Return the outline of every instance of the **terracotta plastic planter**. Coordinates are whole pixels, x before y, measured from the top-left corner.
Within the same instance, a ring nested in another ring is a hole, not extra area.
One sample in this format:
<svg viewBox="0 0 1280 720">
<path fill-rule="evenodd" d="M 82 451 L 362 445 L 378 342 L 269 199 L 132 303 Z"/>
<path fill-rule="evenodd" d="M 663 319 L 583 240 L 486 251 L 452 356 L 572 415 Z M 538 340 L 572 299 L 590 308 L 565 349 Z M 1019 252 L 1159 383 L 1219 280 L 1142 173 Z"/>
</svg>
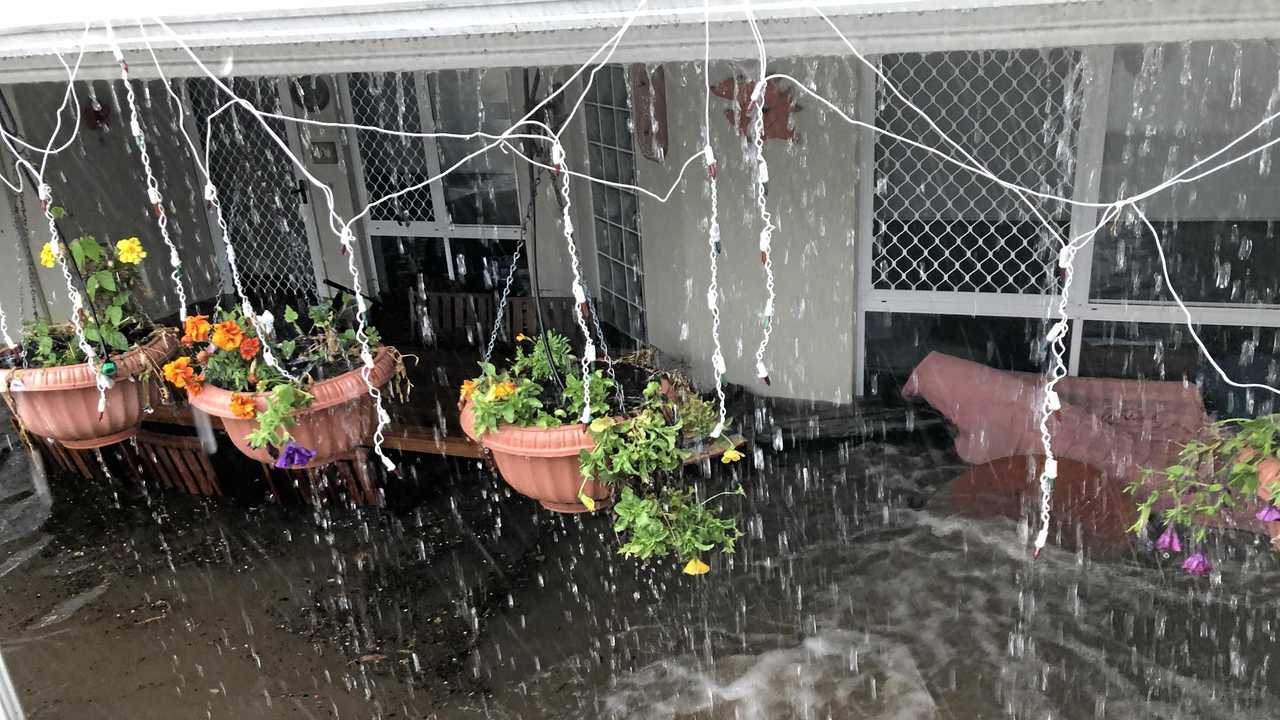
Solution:
<svg viewBox="0 0 1280 720">
<path fill-rule="evenodd" d="M 579 513 L 589 511 L 578 499 L 579 489 L 594 500 L 597 510 L 609 507 L 613 502 L 609 486 L 595 480 L 589 481 L 583 486 L 580 470 L 579 451 L 594 448 L 594 440 L 582 424 L 575 424 L 552 428 L 527 428 L 504 425 L 477 438 L 472 402 L 468 401 L 462 409 L 460 417 L 462 428 L 467 435 L 490 450 L 504 480 L 517 492 L 538 502 L 548 510 L 564 513 Z"/>
<path fill-rule="evenodd" d="M 155 378 L 141 379 L 144 370 L 161 365 L 174 355 L 179 345 L 175 333 L 161 332 L 147 343 L 112 358 L 117 367 L 113 386 L 107 390 L 105 410 L 100 415 L 98 411 L 99 394 L 94 370 L 86 363 L 48 368 L 0 369 L 0 387 L 7 393 L 20 420 L 29 432 L 40 437 L 51 438 L 72 449 L 92 449 L 112 444 L 136 435 L 141 423 L 143 412 L 154 388 Z"/>
<path fill-rule="evenodd" d="M 295 443 L 317 453 L 312 462 L 291 469 L 312 468 L 322 466 L 368 442 L 376 426 L 376 412 L 360 368 L 314 384 L 305 389 L 315 398 L 310 407 L 294 413 L 295 423 L 289 430 Z M 260 462 L 271 464 L 276 460 L 266 447 L 255 449 L 248 444 L 247 436 L 257 428 L 257 420 L 240 418 L 231 412 L 231 398 L 235 393 L 206 384 L 198 393 L 189 396 L 190 405 L 221 419 L 225 430 L 236 447 L 245 455 Z M 396 371 L 396 354 L 388 348 L 378 348 L 369 380 L 379 388 L 389 381 Z M 266 393 L 242 393 L 253 396 L 258 412 L 266 410 Z"/>
</svg>

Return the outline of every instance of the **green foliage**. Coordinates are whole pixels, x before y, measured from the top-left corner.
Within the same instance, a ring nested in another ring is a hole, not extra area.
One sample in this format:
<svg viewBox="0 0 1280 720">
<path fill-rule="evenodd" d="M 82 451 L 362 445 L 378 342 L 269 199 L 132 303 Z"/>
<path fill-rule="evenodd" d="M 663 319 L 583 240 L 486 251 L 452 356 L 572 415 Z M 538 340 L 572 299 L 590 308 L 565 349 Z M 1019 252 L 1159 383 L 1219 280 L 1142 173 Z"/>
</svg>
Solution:
<svg viewBox="0 0 1280 720">
<path fill-rule="evenodd" d="M 677 415 L 683 425 L 683 432 L 686 437 L 704 437 L 709 435 L 718 420 L 718 410 L 715 404 L 695 396 L 691 396 L 680 403 Z"/>
<path fill-rule="evenodd" d="M 718 418 L 715 407 L 695 397 L 683 398 L 673 390 L 669 398 L 658 381 L 646 384 L 640 407 L 619 418 L 608 402 L 616 385 L 602 370 L 593 370 L 589 379 L 592 422 L 586 427 L 595 442 L 592 448 L 581 452 L 579 501 L 592 510 L 596 502 L 584 492 L 587 481 L 595 479 L 611 485 L 622 495 L 616 507 L 615 529 L 624 539 L 619 551 L 625 556 L 643 559 L 672 556 L 688 561 L 715 549 L 730 553 L 741 534 L 734 519 L 721 516 L 696 499 L 693 489 L 680 487 L 679 474 L 688 453 L 679 447 L 692 422 L 694 433 L 707 434 Z M 545 344 L 541 338 L 527 339 L 530 349 L 519 346 L 510 369 L 501 371 L 491 363 L 481 363 L 481 375 L 463 384 L 462 398 L 471 400 L 476 432 L 480 437 L 504 424 L 522 427 L 551 427 L 579 421 L 584 403 L 584 385 L 567 338 L 550 332 Z M 557 395 L 548 389 L 553 367 L 559 368 L 565 389 Z M 741 495 L 741 488 L 725 494 Z"/>
<path fill-rule="evenodd" d="M 84 295 L 87 302 L 86 311 L 81 319 L 86 340 L 93 345 L 105 345 L 109 351 L 123 352 L 131 348 L 128 333 L 141 330 L 143 323 L 140 312 L 132 300 L 131 288 L 139 282 L 138 265 L 117 260 L 109 245 L 89 235 L 69 241 L 66 246 L 71 261 L 84 281 Z M 84 362 L 85 358 L 77 343 L 73 326 L 69 323 L 53 325 L 43 321 L 33 321 L 24 326 L 22 342 L 30 365 L 37 367 L 49 367 Z"/>
<path fill-rule="evenodd" d="M 1155 504 L 1164 496 L 1171 504 L 1164 514 L 1164 521 L 1192 529 L 1194 542 L 1203 542 L 1209 524 L 1221 513 L 1233 510 L 1243 503 L 1255 499 L 1259 490 L 1258 463 L 1275 456 L 1280 429 L 1280 415 L 1269 415 L 1251 419 L 1239 418 L 1220 421 L 1210 425 L 1207 440 L 1194 440 L 1183 446 L 1176 463 L 1161 470 L 1143 468 L 1141 480 L 1125 487 L 1128 493 L 1137 495 L 1150 485 L 1156 485 L 1138 505 L 1138 519 L 1130 529 L 1138 534 L 1145 531 Z"/>
<path fill-rule="evenodd" d="M 296 423 L 292 413 L 308 406 L 315 399 L 312 395 L 290 384 L 279 384 L 273 388 L 267 398 L 267 408 L 257 414 L 257 426 L 246 438 L 252 448 L 261 448 L 271 444 L 281 448 L 291 437 L 288 429 Z"/>
<path fill-rule="evenodd" d="M 637 413 L 620 420 L 608 416 L 596 418 L 588 427 L 596 443 L 592 449 L 581 451 L 580 468 L 584 477 L 593 477 L 608 483 L 615 483 L 622 479 L 635 478 L 647 485 L 652 485 L 657 473 L 674 471 L 681 466 L 686 454 L 678 448 L 682 425 L 679 421 L 670 422 L 663 413 L 657 383 L 649 383 L 644 392 L 646 402 Z"/>
<path fill-rule="evenodd" d="M 288 337 L 260 336 L 254 324 L 238 308 L 218 309 L 210 317 L 190 316 L 187 323 L 206 322 L 211 326 L 207 339 L 190 345 L 193 372 L 206 383 L 233 392 L 268 392 L 267 408 L 256 415 L 257 426 L 248 438 L 252 447 L 281 446 L 291 438 L 288 429 L 293 423 L 292 413 L 309 405 L 313 398 L 305 389 L 312 380 L 353 370 L 360 366 L 360 345 L 355 328 L 355 303 L 344 295 L 337 304 L 320 304 L 307 309 L 304 329 L 297 311 L 287 305 L 283 310 L 283 327 L 275 328 Z M 228 322 L 236 324 L 244 338 L 237 348 L 226 342 L 222 348 L 214 342 L 218 326 Z M 264 361 L 263 347 L 269 347 L 277 359 L 289 364 L 301 381 L 297 385 Z M 378 332 L 369 327 L 366 334 L 371 345 L 379 344 Z M 260 342 L 260 348 L 245 350 L 245 342 Z M 195 333 L 190 328 L 183 328 L 184 333 Z"/>
<path fill-rule="evenodd" d="M 509 374 L 498 374 L 494 365 L 490 363 L 481 363 L 483 374 L 476 384 L 474 411 L 476 433 L 481 434 L 496 430 L 499 424 L 508 424 L 523 427 L 553 427 L 560 424 L 557 418 L 543 411 L 543 402 L 539 399 L 541 387 L 529 378 L 513 377 Z"/>
<path fill-rule="evenodd" d="M 522 377 L 527 377 L 540 383 L 552 380 L 552 361 L 559 372 L 560 376 L 568 383 L 569 377 L 577 374 L 577 359 L 573 356 L 569 339 L 553 330 L 548 330 L 544 335 L 529 340 L 532 350 L 526 353 L 523 343 L 516 347 L 516 357 L 511 369 L 512 374 Z M 581 392 L 579 388 L 579 410 L 581 406 Z M 550 345 L 550 357 L 546 350 Z"/>
<path fill-rule="evenodd" d="M 708 509 L 707 504 L 718 496 L 698 502 L 692 489 L 664 488 L 656 494 L 637 495 L 629 486 L 621 490 L 621 499 L 614 508 L 616 516 L 613 529 L 626 538 L 618 552 L 624 556 L 645 559 L 674 555 L 683 562 L 717 548 L 724 553 L 733 553 L 736 541 L 741 535 L 735 520 L 724 517 Z M 721 495 L 744 495 L 742 487 Z"/>
</svg>

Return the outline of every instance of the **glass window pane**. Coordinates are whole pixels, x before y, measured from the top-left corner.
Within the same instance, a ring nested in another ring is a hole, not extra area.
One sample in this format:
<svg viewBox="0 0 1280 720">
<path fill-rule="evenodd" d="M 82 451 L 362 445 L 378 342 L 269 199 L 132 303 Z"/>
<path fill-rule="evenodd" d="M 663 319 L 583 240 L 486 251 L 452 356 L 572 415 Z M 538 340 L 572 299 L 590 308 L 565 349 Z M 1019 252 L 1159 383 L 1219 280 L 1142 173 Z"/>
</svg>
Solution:
<svg viewBox="0 0 1280 720">
<path fill-rule="evenodd" d="M 600 142 L 607 146 L 616 146 L 616 124 L 606 116 L 614 114 L 610 111 L 605 110 L 601 112 L 605 117 L 601 117 L 601 133 Z"/>
<path fill-rule="evenodd" d="M 638 231 L 638 222 L 637 199 L 633 193 L 629 192 L 620 192 L 621 210 L 621 224 L 626 228 L 633 231 Z"/>
<path fill-rule="evenodd" d="M 593 107 L 589 105 L 584 109 L 587 125 L 587 133 L 589 141 L 598 142 L 600 138 L 600 131 L 599 112 Z"/>
<path fill-rule="evenodd" d="M 606 217 L 612 223 L 622 225 L 623 219 L 621 205 L 620 191 L 614 188 L 603 188 L 601 193 L 606 199 Z"/>
<path fill-rule="evenodd" d="M 624 243 L 623 236 L 625 231 L 616 226 L 610 225 L 609 240 L 610 238 L 609 251 L 610 255 L 616 259 L 622 259 L 625 257 L 624 252 Z"/>
<path fill-rule="evenodd" d="M 1048 353 L 1044 338 L 1048 328 L 1046 320 L 998 317 L 868 312 L 865 325 L 866 341 L 866 386 L 870 394 L 898 398 L 899 390 L 917 364 L 930 352 L 937 351 L 982 363 L 999 369 L 1033 372 L 1041 371 Z"/>
<path fill-rule="evenodd" d="M 602 288 L 609 289 L 613 287 L 611 265 L 607 256 L 599 253 L 597 259 L 598 265 L 599 283 Z"/>
<path fill-rule="evenodd" d="M 505 71 L 468 70 L 435 72 L 430 76 L 431 100 L 437 128 L 449 132 L 501 132 L 513 123 Z M 500 152 L 490 151 L 468 160 L 446 176 L 442 182 L 451 220 L 457 224 L 494 224 L 515 225 L 520 223 L 516 177 L 511 157 Z M 438 141 L 441 169 L 448 169 L 489 142 L 480 138 L 471 140 L 443 139 Z"/>
<path fill-rule="evenodd" d="M 1275 397 L 1266 391 L 1242 390 L 1226 385 L 1200 352 L 1186 327 L 1180 324 L 1087 321 L 1084 325 L 1080 361 L 1081 376 L 1180 381 L 1198 384 L 1207 410 L 1218 417 L 1255 416 L 1275 412 Z M 1215 326 L 1201 325 L 1196 328 L 1210 353 L 1234 381 L 1275 385 L 1277 370 L 1275 358 L 1280 351 L 1280 331 L 1273 328 Z"/>
<path fill-rule="evenodd" d="M 1113 65 L 1101 180 L 1101 200 L 1110 201 L 1158 184 L 1245 133 L 1280 100 L 1280 60 L 1269 43 L 1194 43 L 1118 47 Z M 1170 281 L 1185 301 L 1254 304 L 1280 303 L 1280 248 L 1275 241 L 1275 220 L 1280 219 L 1280 174 L 1271 173 L 1272 149 L 1220 170 L 1210 178 L 1153 195 L 1141 205 L 1160 235 L 1169 263 Z M 1098 234 L 1093 255 L 1091 297 L 1096 299 L 1172 302 L 1163 281 L 1154 238 L 1133 214 L 1127 214 Z M 1265 131 L 1240 141 L 1229 155 L 1254 149 L 1271 137 Z"/>
<path fill-rule="evenodd" d="M 628 96 L 626 75 L 626 71 L 620 66 L 612 66 L 612 104 L 618 108 L 628 108 Z"/>
<path fill-rule="evenodd" d="M 632 146 L 631 140 L 632 132 L 631 126 L 630 113 L 614 113 L 615 136 L 617 140 L 617 147 L 624 149 L 630 149 Z"/>
<path fill-rule="evenodd" d="M 623 252 L 619 259 L 631 266 L 637 268 L 641 267 L 639 237 L 637 234 L 628 231 L 624 235 L 624 243 Z"/>
</svg>

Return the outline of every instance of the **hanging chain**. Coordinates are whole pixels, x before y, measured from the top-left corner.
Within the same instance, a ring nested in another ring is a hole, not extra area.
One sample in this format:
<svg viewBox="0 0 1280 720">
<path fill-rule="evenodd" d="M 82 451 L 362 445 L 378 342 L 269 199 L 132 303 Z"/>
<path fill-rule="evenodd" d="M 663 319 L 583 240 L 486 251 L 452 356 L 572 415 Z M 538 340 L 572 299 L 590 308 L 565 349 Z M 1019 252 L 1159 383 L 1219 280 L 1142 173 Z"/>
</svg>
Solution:
<svg viewBox="0 0 1280 720">
<path fill-rule="evenodd" d="M 169 252 L 169 260 L 172 270 L 170 275 L 177 293 L 180 321 L 185 322 L 187 315 L 187 299 L 181 279 L 181 258 L 168 230 L 168 220 L 157 180 L 153 171 L 137 105 L 134 88 L 130 80 L 128 65 L 119 47 L 112 38 L 112 53 L 120 67 L 122 80 L 126 90 L 126 97 L 130 112 L 130 129 L 138 148 L 145 175 L 146 189 L 149 202 L 155 215 L 162 239 Z"/>
<path fill-rule="evenodd" d="M 534 220 L 533 216 L 536 206 L 537 190 L 541 175 L 535 174 L 531 183 L 530 196 L 524 219 L 521 226 L 521 234 L 513 256 L 512 261 L 496 313 L 493 328 L 483 357 L 485 362 L 489 361 L 502 326 L 505 312 L 514 278 L 517 271 L 521 254 L 526 242 L 529 228 Z"/>
<path fill-rule="evenodd" d="M 522 226 L 521 235 L 513 254 L 510 267 L 496 311 L 493 327 L 483 358 L 485 362 L 489 362 L 502 326 L 505 312 L 513 282 L 525 242 L 525 231 Z"/>
</svg>

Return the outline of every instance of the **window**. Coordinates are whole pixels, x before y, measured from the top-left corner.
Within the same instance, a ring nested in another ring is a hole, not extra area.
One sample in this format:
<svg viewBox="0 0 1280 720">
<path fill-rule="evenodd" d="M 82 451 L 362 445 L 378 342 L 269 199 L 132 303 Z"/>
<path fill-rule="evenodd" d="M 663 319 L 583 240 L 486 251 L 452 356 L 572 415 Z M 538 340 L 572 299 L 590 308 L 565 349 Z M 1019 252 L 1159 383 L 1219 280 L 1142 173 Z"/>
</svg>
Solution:
<svg viewBox="0 0 1280 720">
<path fill-rule="evenodd" d="M 451 221 L 460 225 L 518 225 L 521 221 L 515 173 L 510 155 L 495 149 L 463 162 L 463 158 L 493 141 L 483 138 L 468 140 L 441 138 L 437 142 L 442 170 L 463 163 L 443 180 L 444 195 Z M 443 71 L 429 76 L 433 113 L 439 131 L 462 133 L 481 131 L 497 134 L 503 132 L 515 122 L 510 106 L 506 71 L 471 70 L 467 71 Z"/>
<path fill-rule="evenodd" d="M 360 129 L 356 133 L 358 167 L 363 180 L 356 185 L 361 206 L 417 184 L 426 184 L 390 199 L 370 210 L 368 227 L 381 290 L 396 288 L 401 258 L 416 255 L 444 260 L 435 267 L 445 273 L 435 280 L 439 290 L 478 292 L 490 290 L 502 281 L 499 269 L 507 266 L 520 232 L 521 207 L 513 157 L 496 149 L 466 159 L 492 141 L 481 138 L 473 139 L 404 137 Z M 437 72 L 433 73 L 352 73 L 346 80 L 351 115 L 356 123 L 410 133 L 433 132 L 469 133 L 478 131 L 501 132 L 513 123 L 505 70 Z M 424 254 L 405 243 L 440 245 Z M 458 165 L 443 181 L 433 179 Z"/>
<path fill-rule="evenodd" d="M 634 347 L 645 343 L 646 327 L 638 204 L 638 196 L 634 192 L 593 183 L 591 187 L 599 282 L 601 292 L 599 313 L 603 323 L 613 330 L 623 344 Z M 626 72 L 621 66 L 607 66 L 598 73 L 587 96 L 584 109 L 587 127 L 589 161 L 593 176 L 631 186 L 636 182 L 635 163 Z"/>
<path fill-rule="evenodd" d="M 1020 197 L 995 183 L 943 161 L 922 149 L 877 133 L 876 146 L 875 240 L 873 250 L 872 285 L 881 290 L 1038 294 L 1052 291 L 1054 240 Z M 1000 178 L 1068 197 L 1072 194 L 1075 138 L 1078 125 L 1078 54 L 1068 49 L 897 54 L 885 56 L 880 63 L 886 78 L 972 156 Z M 950 150 L 922 116 L 882 86 L 877 89 L 876 125 L 894 134 Z M 1071 216 L 1064 204 L 1036 201 L 1036 209 L 1064 236 Z"/>
</svg>

